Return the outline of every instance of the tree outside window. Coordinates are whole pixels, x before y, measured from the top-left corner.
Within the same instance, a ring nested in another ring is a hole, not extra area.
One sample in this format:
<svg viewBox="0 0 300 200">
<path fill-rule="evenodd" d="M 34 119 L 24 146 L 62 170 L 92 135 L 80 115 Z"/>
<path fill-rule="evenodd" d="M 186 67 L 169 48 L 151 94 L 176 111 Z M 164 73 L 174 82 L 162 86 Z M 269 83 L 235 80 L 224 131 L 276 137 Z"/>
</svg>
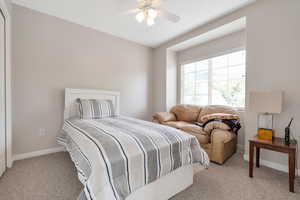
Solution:
<svg viewBox="0 0 300 200">
<path fill-rule="evenodd" d="M 220 56 L 184 65 L 182 65 L 182 102 L 187 104 L 206 105 L 210 104 L 221 105 L 227 105 L 235 107 L 244 107 L 245 103 L 245 56 L 246 52 L 243 50 Z"/>
</svg>

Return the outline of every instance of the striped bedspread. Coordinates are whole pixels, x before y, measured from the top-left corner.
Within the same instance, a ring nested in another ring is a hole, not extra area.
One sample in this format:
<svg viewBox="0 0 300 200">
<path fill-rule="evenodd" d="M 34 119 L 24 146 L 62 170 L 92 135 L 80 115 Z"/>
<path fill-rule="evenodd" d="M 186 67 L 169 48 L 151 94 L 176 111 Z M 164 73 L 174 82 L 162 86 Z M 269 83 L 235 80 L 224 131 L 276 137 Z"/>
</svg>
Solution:
<svg viewBox="0 0 300 200">
<path fill-rule="evenodd" d="M 208 156 L 200 146 L 196 138 L 176 129 L 132 118 L 119 116 L 94 120 L 86 120 L 74 119 L 66 120 L 64 124 L 62 133 L 58 136 L 58 142 L 65 145 L 70 154 L 72 159 L 76 166 L 79 178 L 84 186 L 84 190 L 78 199 L 99 200 L 123 200 L 134 191 L 152 182 L 182 166 L 194 163 L 199 163 L 208 168 L 209 162 Z"/>
</svg>

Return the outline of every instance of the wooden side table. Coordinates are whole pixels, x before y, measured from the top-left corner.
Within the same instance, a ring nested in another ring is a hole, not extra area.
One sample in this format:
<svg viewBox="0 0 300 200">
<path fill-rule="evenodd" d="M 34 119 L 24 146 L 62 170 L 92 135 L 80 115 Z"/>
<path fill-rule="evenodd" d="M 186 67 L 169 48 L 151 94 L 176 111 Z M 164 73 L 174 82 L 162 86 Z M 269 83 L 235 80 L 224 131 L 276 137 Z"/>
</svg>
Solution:
<svg viewBox="0 0 300 200">
<path fill-rule="evenodd" d="M 289 145 L 285 145 L 284 140 L 283 138 L 274 138 L 273 141 L 259 140 L 256 135 L 255 137 L 249 140 L 249 177 L 253 178 L 253 174 L 254 154 L 254 150 L 256 147 L 256 167 L 259 168 L 260 154 L 260 149 L 262 148 L 266 149 L 283 153 L 287 153 L 289 157 L 289 190 L 290 192 L 294 192 L 294 185 L 296 162 L 296 148 L 297 144 L 296 141 L 295 141 Z"/>
</svg>

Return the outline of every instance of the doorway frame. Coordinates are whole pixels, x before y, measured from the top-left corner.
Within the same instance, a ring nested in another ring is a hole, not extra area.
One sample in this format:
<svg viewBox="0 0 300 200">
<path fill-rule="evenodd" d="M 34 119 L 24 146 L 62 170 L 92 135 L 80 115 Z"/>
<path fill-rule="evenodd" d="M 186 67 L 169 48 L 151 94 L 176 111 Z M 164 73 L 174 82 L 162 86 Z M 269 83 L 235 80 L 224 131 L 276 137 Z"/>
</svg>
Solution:
<svg viewBox="0 0 300 200">
<path fill-rule="evenodd" d="M 6 167 L 11 168 L 13 163 L 12 154 L 12 132 L 11 123 L 12 125 L 11 110 L 11 10 L 10 3 L 4 0 L 0 0 L 0 8 L 4 16 L 5 28 L 5 67 L 4 71 L 5 71 L 4 75 L 5 79 L 5 124 L 6 146 Z"/>
</svg>

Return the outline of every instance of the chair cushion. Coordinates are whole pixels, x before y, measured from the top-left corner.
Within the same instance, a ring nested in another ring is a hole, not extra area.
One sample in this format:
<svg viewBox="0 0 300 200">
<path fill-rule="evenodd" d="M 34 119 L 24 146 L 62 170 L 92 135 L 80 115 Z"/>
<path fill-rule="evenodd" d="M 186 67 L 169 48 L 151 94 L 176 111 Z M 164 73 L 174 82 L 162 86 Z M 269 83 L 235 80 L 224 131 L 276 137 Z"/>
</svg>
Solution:
<svg viewBox="0 0 300 200">
<path fill-rule="evenodd" d="M 192 135 L 196 137 L 198 140 L 200 144 L 206 144 L 210 143 L 210 136 L 206 134 L 205 135 L 201 134 L 199 134 L 192 132 L 187 132 L 187 133 Z"/>
<path fill-rule="evenodd" d="M 192 124 L 187 124 L 189 125 L 182 126 L 181 129 L 182 130 L 186 132 L 192 132 L 196 134 L 198 134 L 207 135 L 207 134 L 203 129 L 202 127 Z"/>
<path fill-rule="evenodd" d="M 206 144 L 210 142 L 210 135 L 204 131 L 202 127 L 195 125 L 194 124 L 182 121 L 171 121 L 163 123 L 164 125 L 171 126 L 171 127 L 179 129 L 187 133 L 197 137 L 198 140 L 200 144 Z"/>
<path fill-rule="evenodd" d="M 176 121 L 176 117 L 175 114 L 168 112 L 156 112 L 153 117 L 155 118 L 153 119 L 155 119 L 162 123 L 164 122 L 171 121 Z"/>
<path fill-rule="evenodd" d="M 204 122 L 200 119 L 205 115 L 207 115 L 217 113 L 224 113 L 229 114 L 238 115 L 237 109 L 236 111 L 234 108 L 228 106 L 218 105 L 210 105 L 206 106 L 202 107 L 202 108 L 198 117 L 198 122 Z"/>
<path fill-rule="evenodd" d="M 169 122 L 165 122 L 162 124 L 167 125 L 173 127 L 173 128 L 182 129 L 182 127 L 186 126 L 190 124 L 192 124 L 187 122 L 181 121 L 167 121 Z"/>
<path fill-rule="evenodd" d="M 197 121 L 197 119 L 201 110 L 201 107 L 199 106 L 193 105 L 181 104 L 180 104 L 173 107 L 170 112 L 174 113 L 175 114 L 178 121 L 193 122 Z"/>
</svg>

